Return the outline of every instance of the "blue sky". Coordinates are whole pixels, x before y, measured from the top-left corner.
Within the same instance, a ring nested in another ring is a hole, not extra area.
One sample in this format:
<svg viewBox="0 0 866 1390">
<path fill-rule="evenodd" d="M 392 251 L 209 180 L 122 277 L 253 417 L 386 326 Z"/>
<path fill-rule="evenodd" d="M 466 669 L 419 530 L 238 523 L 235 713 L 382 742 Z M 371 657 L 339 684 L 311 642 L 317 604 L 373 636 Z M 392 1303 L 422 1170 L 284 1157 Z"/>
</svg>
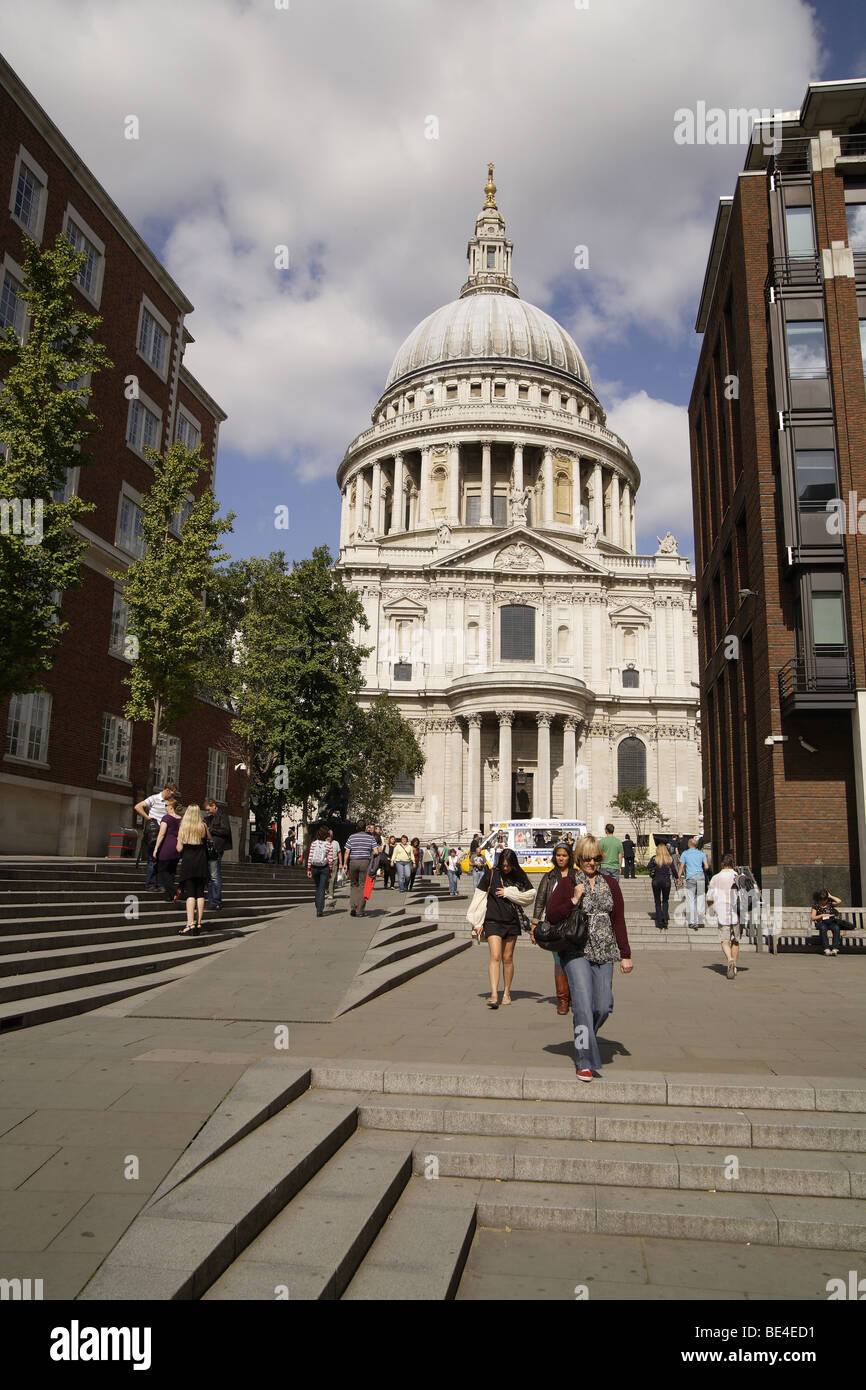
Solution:
<svg viewBox="0 0 866 1390">
<path fill-rule="evenodd" d="M 397 348 L 418 320 L 458 294 L 489 160 L 493 160 L 521 294 L 560 320 L 580 345 L 610 422 L 628 441 L 644 476 L 637 502 L 638 549 L 650 552 L 669 525 L 692 554 L 686 408 L 699 346 L 694 320 L 718 197 L 730 193 L 745 156 L 743 145 L 683 147 L 673 142 L 674 111 L 696 105 L 795 109 L 808 82 L 866 73 L 866 25 L 856 0 L 592 0 L 580 11 L 571 0 L 367 0 L 292 0 L 288 12 L 265 0 L 39 0 L 5 16 L 4 55 L 195 303 L 187 365 L 229 413 L 221 438 L 216 488 L 224 507 L 239 513 L 228 545 L 238 557 L 281 547 L 298 559 L 322 542 L 337 551 L 340 500 L 333 477 L 347 443 L 366 427 Z M 123 119 L 131 112 L 140 117 L 140 141 L 122 139 Z M 289 505 L 290 531 L 274 530 L 274 508 Z M 290 271 L 274 270 L 276 246 L 289 246 Z M 589 268 L 574 270 L 577 244 L 589 247 Z M 430 115 L 438 121 L 437 139 L 428 138 Z"/>
</svg>

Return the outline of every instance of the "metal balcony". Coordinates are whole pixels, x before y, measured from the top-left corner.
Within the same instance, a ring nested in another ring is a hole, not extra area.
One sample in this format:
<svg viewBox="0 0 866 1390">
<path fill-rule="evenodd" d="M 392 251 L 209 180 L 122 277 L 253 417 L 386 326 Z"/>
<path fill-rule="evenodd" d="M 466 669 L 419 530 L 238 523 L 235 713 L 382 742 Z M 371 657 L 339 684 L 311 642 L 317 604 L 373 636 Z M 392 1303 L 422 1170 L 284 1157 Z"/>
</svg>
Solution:
<svg viewBox="0 0 866 1390">
<path fill-rule="evenodd" d="M 852 708 L 856 705 L 856 690 L 853 663 L 845 649 L 834 650 L 824 654 L 793 658 L 780 669 L 778 679 L 781 710 L 783 714 L 807 711 L 828 711 Z"/>
<path fill-rule="evenodd" d="M 771 285 L 776 289 L 802 288 L 812 291 L 816 288 L 821 288 L 823 284 L 822 266 L 819 256 L 776 257 L 772 259 L 766 285 Z"/>
</svg>

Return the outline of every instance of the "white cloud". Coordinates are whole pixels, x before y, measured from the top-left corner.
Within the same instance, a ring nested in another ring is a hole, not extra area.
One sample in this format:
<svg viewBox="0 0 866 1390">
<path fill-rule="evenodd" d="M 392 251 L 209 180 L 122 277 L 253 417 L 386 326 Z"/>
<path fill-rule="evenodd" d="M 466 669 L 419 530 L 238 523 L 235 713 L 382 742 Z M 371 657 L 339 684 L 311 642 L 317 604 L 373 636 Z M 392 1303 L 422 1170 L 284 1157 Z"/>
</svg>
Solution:
<svg viewBox="0 0 866 1390">
<path fill-rule="evenodd" d="M 8 10 L 4 23 L 6 56 L 135 225 L 167 224 L 166 265 L 196 305 L 187 364 L 230 414 L 220 439 L 257 465 L 291 464 L 303 478 L 332 474 L 349 440 L 365 427 L 399 343 L 422 317 L 458 293 L 489 159 L 495 159 L 499 199 L 515 244 L 514 271 L 523 296 L 550 307 L 555 293 L 580 344 L 624 341 L 636 327 L 668 341 L 690 331 L 718 195 L 730 191 L 743 149 L 683 148 L 673 142 L 674 111 L 702 100 L 725 107 L 796 107 L 820 56 L 812 11 L 800 0 L 664 0 L 622 0 L 578 10 L 565 2 L 527 5 L 523 0 L 367 0 L 293 0 L 290 10 L 242 0 L 80 0 L 44 0 Z M 652 457 L 665 407 L 640 393 L 618 408 L 649 429 L 646 460 Z M 291 273 L 273 270 L 274 246 L 290 246 Z M 139 115 L 141 140 L 123 140 L 123 118 Z M 574 271 L 573 247 L 590 249 L 590 270 Z M 424 138 L 428 115 L 440 119 L 439 140 Z M 640 457 L 641 441 L 624 422 L 622 431 Z"/>
<path fill-rule="evenodd" d="M 642 482 L 636 498 L 636 523 L 638 552 L 655 553 L 657 539 L 670 530 L 677 536 L 680 552 L 693 558 L 693 521 L 687 408 L 663 400 L 653 399 L 643 390 L 616 402 L 607 415 L 608 425 L 626 441 L 641 472 Z"/>
</svg>

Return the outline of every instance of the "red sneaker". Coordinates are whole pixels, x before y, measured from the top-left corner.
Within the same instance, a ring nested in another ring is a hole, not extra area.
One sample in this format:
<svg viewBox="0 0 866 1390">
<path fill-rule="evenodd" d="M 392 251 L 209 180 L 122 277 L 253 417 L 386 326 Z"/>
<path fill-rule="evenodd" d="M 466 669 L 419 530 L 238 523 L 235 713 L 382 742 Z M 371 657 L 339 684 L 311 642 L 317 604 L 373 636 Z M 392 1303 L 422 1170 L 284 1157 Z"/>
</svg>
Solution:
<svg viewBox="0 0 866 1390">
<path fill-rule="evenodd" d="M 590 1082 L 593 1075 L 591 1069 L 579 1069 L 576 1074 L 580 1080 L 584 1082 Z"/>
</svg>

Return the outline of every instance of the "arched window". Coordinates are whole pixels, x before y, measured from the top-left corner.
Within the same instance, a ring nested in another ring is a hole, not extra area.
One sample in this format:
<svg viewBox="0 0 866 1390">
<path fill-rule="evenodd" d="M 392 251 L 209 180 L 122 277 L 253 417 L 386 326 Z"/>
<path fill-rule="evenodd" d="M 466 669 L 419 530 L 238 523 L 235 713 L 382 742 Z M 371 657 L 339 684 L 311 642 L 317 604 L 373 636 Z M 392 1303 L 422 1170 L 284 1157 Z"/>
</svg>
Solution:
<svg viewBox="0 0 866 1390">
<path fill-rule="evenodd" d="M 445 514 L 446 507 L 447 469 L 440 465 L 433 469 L 431 480 L 431 513 L 435 517 Z"/>
<path fill-rule="evenodd" d="M 623 633 L 623 657 L 626 662 L 632 662 L 636 660 L 636 632 L 632 629 L 625 629 Z"/>
<path fill-rule="evenodd" d="M 639 674 L 637 670 L 632 667 L 630 667 L 623 670 L 622 675 L 622 682 L 623 688 L 639 688 Z"/>
<path fill-rule="evenodd" d="M 571 634 L 569 628 L 564 625 L 560 625 L 557 631 L 557 661 L 561 663 L 567 663 L 571 656 Z"/>
<path fill-rule="evenodd" d="M 646 785 L 646 745 L 635 736 L 629 736 L 618 745 L 618 792 Z"/>
<path fill-rule="evenodd" d="M 467 644 L 466 659 L 470 662 L 475 662 L 479 660 L 479 625 L 475 622 L 469 622 L 467 630 Z"/>
<path fill-rule="evenodd" d="M 508 605 L 501 608 L 500 629 L 500 660 L 535 661 L 535 609 L 527 605 Z"/>
<path fill-rule="evenodd" d="M 554 494 L 555 520 L 570 522 L 572 515 L 572 494 L 571 481 L 566 471 L 561 471 L 556 474 Z"/>
</svg>

